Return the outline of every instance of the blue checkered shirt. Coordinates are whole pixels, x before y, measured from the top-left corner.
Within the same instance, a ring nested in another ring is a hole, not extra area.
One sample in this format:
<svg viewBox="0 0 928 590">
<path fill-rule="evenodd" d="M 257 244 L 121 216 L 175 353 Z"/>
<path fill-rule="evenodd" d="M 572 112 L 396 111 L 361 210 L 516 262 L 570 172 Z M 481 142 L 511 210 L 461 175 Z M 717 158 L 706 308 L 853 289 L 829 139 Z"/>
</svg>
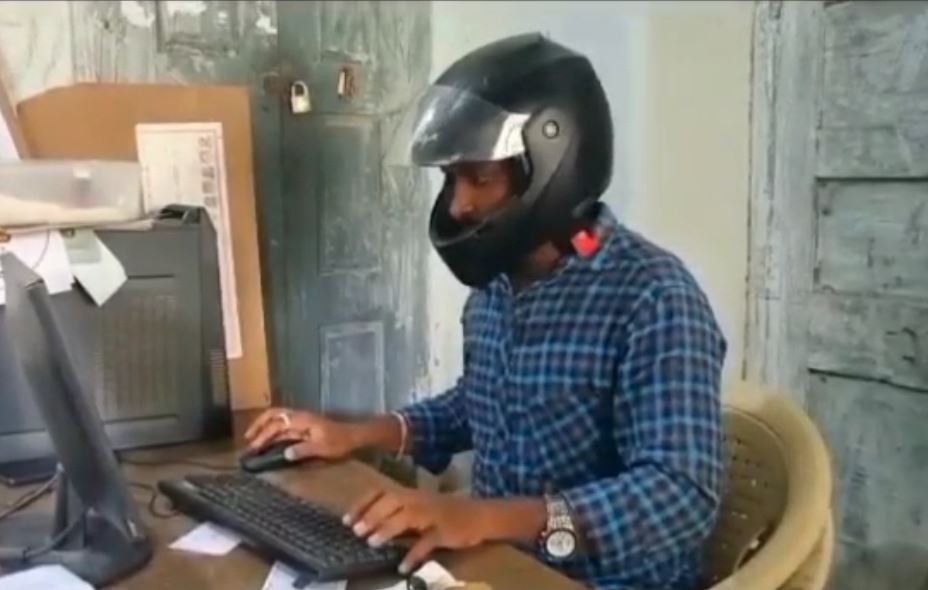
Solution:
<svg viewBox="0 0 928 590">
<path fill-rule="evenodd" d="M 723 477 L 720 377 L 727 346 L 705 295 L 680 260 L 619 223 L 605 206 L 598 225 L 604 233 L 599 250 L 589 258 L 571 256 L 552 275 L 518 292 L 504 275 L 469 296 L 462 318 L 464 334 L 464 371 L 454 388 L 401 410 L 410 424 L 413 459 L 434 473 L 445 469 L 454 453 L 474 449 L 473 492 L 477 497 L 538 496 L 554 492 L 565 496 L 584 544 L 582 555 L 551 566 L 587 585 L 600 590 L 692 589 L 700 584 L 702 546 L 716 519 Z M 540 560 L 547 560 L 539 545 L 529 548 Z"/>
</svg>

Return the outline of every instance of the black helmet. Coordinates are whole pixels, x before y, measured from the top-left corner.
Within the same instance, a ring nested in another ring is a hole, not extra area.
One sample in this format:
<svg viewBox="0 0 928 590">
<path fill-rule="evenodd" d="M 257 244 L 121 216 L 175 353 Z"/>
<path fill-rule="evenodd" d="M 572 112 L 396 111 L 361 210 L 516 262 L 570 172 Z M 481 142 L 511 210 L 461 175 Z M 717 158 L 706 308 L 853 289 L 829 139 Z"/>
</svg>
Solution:
<svg viewBox="0 0 928 590">
<path fill-rule="evenodd" d="M 548 240 L 566 248 L 571 236 L 590 222 L 590 215 L 612 178 L 613 136 L 611 115 L 606 95 L 588 58 L 535 33 L 502 39 L 472 51 L 450 66 L 428 89 L 413 117 L 411 135 L 404 143 L 414 164 L 421 166 L 440 166 L 467 161 L 487 161 L 517 158 L 525 168 L 525 182 L 519 196 L 480 223 L 464 225 L 448 213 L 453 191 L 447 176 L 430 217 L 430 237 L 435 248 L 457 278 L 467 286 L 482 287 L 500 273 L 511 270 L 532 250 Z"/>
</svg>

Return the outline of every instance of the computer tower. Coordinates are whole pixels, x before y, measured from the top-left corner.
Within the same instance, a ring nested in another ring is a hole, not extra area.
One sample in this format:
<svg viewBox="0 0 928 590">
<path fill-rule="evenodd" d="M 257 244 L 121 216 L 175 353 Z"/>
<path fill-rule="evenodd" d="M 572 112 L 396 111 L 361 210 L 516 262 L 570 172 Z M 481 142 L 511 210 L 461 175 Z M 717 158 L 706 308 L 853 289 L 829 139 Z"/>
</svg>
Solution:
<svg viewBox="0 0 928 590">
<path fill-rule="evenodd" d="M 164 209 L 150 230 L 110 229 L 97 231 L 98 236 L 122 263 L 129 280 L 100 308 L 75 284 L 72 290 L 52 297 L 81 378 L 101 414 L 111 445 L 116 451 L 231 436 L 231 410 L 221 304 L 216 232 L 203 208 L 171 207 Z M 13 363 L 10 336 L 4 325 L 4 307 L 0 305 L 0 473 L 13 462 L 51 457 L 54 452 L 35 404 L 26 393 L 23 377 Z"/>
</svg>

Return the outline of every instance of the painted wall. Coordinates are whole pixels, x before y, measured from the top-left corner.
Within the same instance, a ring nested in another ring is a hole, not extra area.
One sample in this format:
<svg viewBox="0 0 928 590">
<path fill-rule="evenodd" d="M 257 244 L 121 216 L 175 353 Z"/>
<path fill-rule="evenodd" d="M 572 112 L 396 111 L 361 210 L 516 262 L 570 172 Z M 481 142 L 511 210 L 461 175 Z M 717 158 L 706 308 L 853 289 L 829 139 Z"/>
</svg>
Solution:
<svg viewBox="0 0 928 590">
<path fill-rule="evenodd" d="M 615 120 L 616 148 L 614 181 L 605 199 L 626 224 L 679 254 L 688 264 L 709 295 L 731 347 L 725 371 L 728 379 L 740 375 L 743 341 L 747 247 L 748 161 L 751 34 L 753 2 L 463 2 L 437 1 L 433 3 L 433 79 L 456 58 L 475 47 L 504 36 L 533 31 L 541 32 L 590 56 L 610 99 Z M 452 384 L 461 371 L 461 335 L 459 319 L 466 292 L 433 252 L 430 262 L 431 379 L 434 394 Z"/>
</svg>

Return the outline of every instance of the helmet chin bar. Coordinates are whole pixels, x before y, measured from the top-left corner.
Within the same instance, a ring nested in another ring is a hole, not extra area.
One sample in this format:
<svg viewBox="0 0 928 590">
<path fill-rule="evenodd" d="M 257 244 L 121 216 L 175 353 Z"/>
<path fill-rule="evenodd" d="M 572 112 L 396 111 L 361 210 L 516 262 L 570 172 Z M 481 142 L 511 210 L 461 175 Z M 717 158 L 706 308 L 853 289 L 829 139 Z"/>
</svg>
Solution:
<svg viewBox="0 0 928 590">
<path fill-rule="evenodd" d="M 452 191 L 450 183 L 446 182 L 436 199 L 431 218 L 430 236 L 433 244 L 445 263 L 461 283 L 474 288 L 481 288 L 501 273 L 513 274 L 517 272 L 536 248 L 549 241 L 563 255 L 579 254 L 574 240 L 579 232 L 588 231 L 593 226 L 603 203 L 594 197 L 584 200 L 569 213 L 570 220 L 560 228 L 541 228 L 532 222 L 531 206 L 522 200 L 524 193 L 517 195 L 485 219 L 472 223 L 461 223 L 450 214 Z"/>
<path fill-rule="evenodd" d="M 463 225 L 450 215 L 451 191 L 447 182 L 436 199 L 430 218 L 430 237 L 433 245 L 447 266 L 460 282 L 472 288 L 482 288 L 500 274 L 515 270 L 533 246 L 533 235 L 524 230 L 529 227 L 530 209 L 519 199 L 515 199 L 486 219 L 475 225 Z"/>
</svg>

